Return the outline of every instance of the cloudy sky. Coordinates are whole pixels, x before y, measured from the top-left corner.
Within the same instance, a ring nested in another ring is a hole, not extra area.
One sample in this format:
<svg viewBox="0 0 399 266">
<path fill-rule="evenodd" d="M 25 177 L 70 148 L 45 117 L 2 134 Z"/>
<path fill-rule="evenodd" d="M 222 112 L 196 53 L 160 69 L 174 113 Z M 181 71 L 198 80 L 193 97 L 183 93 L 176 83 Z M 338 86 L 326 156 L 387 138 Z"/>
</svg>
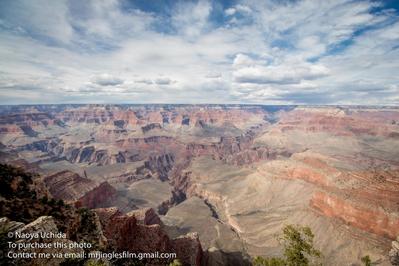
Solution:
<svg viewBox="0 0 399 266">
<path fill-rule="evenodd" d="M 0 5 L 0 104 L 53 103 L 249 103 L 272 104 L 358 104 L 399 105 L 399 2 L 395 0 L 388 1 L 324 0 L 285 1 L 267 0 L 229 1 L 95 0 L 91 1 L 71 0 L 1 0 Z"/>
</svg>

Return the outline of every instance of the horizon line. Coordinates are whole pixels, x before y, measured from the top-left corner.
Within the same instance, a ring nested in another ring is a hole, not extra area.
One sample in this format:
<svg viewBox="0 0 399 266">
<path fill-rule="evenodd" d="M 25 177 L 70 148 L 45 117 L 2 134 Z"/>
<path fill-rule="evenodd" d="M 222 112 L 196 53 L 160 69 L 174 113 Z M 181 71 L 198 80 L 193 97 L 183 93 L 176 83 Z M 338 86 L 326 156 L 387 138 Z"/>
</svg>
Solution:
<svg viewBox="0 0 399 266">
<path fill-rule="evenodd" d="M 273 104 L 251 103 L 113 103 L 108 103 L 32 103 L 10 104 L 4 104 L 0 103 L 0 107 L 13 106 L 42 106 L 71 105 L 80 106 L 78 105 L 85 106 L 83 105 L 101 106 L 112 105 L 110 106 L 127 105 L 136 105 L 140 106 L 145 105 L 171 105 L 204 106 L 208 105 L 221 106 L 225 105 L 230 106 L 239 106 L 243 105 L 248 106 L 276 106 L 299 107 L 388 107 L 399 108 L 399 105 L 389 104 Z"/>
</svg>

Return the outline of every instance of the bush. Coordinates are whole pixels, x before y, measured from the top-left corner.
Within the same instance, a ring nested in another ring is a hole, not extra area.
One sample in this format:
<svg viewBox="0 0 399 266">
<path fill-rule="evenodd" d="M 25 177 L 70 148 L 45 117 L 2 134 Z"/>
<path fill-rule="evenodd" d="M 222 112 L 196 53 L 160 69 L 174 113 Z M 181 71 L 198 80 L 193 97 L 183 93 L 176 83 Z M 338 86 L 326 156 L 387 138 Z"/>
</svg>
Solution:
<svg viewBox="0 0 399 266">
<path fill-rule="evenodd" d="M 287 265 L 286 261 L 284 259 L 278 258 L 264 258 L 259 256 L 254 259 L 253 264 L 255 266 L 283 266 Z"/>
<path fill-rule="evenodd" d="M 45 205 L 46 204 L 48 203 L 48 198 L 49 197 L 45 196 L 41 198 L 40 201 L 41 203 Z"/>
<path fill-rule="evenodd" d="M 363 261 L 364 266 L 371 266 L 372 264 L 371 265 L 371 260 L 369 256 L 370 255 L 367 255 L 361 258 L 362 263 Z"/>
<path fill-rule="evenodd" d="M 84 259 L 76 258 L 69 258 L 63 261 L 58 265 L 62 266 L 84 266 L 85 261 Z"/>
<path fill-rule="evenodd" d="M 268 258 L 256 257 L 253 262 L 255 266 L 281 266 L 285 265 L 290 266 L 305 266 L 312 265 L 310 261 L 316 260 L 321 257 L 321 252 L 313 247 L 313 240 L 314 236 L 310 228 L 306 226 L 305 227 L 297 225 L 288 225 L 283 228 L 283 232 L 282 236 L 278 238 L 284 249 L 284 254 L 283 258 Z"/>
<path fill-rule="evenodd" d="M 57 203 L 58 206 L 63 207 L 65 206 L 65 204 L 63 200 L 61 199 L 59 199 Z"/>
<path fill-rule="evenodd" d="M 303 227 L 296 225 L 287 225 L 283 230 L 283 235 L 281 239 L 284 247 L 284 255 L 288 265 L 309 265 L 309 258 L 321 258 L 321 252 L 313 247 L 313 241 L 314 235 L 309 227 Z"/>
<path fill-rule="evenodd" d="M 182 266 L 183 265 L 180 261 L 179 259 L 175 259 L 168 265 L 171 266 Z"/>
<path fill-rule="evenodd" d="M 7 236 L 8 230 L 7 232 L 6 228 L 0 228 L 0 255 L 2 255 L 0 258 L 0 266 L 13 265 L 13 260 L 7 257 L 6 255 L 9 251 L 9 247 L 8 243 L 10 240 L 11 239 Z"/>
<path fill-rule="evenodd" d="M 17 197 L 32 197 L 32 192 L 29 187 L 30 184 L 32 184 L 32 175 L 23 171 L 19 168 L 17 168 L 4 164 L 0 164 L 0 195 L 5 198 L 9 199 Z M 15 188 L 15 183 L 17 185 Z"/>
<path fill-rule="evenodd" d="M 53 198 L 49 200 L 48 203 L 49 205 L 53 207 L 56 206 L 57 202 L 54 198 Z"/>
<path fill-rule="evenodd" d="M 86 266 L 106 266 L 106 265 L 103 261 L 95 260 L 89 260 L 83 265 Z"/>
</svg>

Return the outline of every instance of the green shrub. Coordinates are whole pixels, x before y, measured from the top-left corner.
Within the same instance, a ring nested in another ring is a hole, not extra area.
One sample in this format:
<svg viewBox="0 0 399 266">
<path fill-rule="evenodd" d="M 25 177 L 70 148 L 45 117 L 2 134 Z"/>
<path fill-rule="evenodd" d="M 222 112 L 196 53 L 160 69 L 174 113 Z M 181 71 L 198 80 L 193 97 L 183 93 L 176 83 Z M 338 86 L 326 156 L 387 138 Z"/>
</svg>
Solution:
<svg viewBox="0 0 399 266">
<path fill-rule="evenodd" d="M 183 266 L 183 265 L 180 261 L 179 259 L 175 259 L 168 265 L 171 266 Z"/>
<path fill-rule="evenodd" d="M 286 260 L 288 265 L 293 265 L 304 266 L 309 265 L 309 258 L 321 258 L 321 252 L 313 247 L 313 240 L 314 236 L 310 228 L 306 226 L 304 227 L 291 225 L 287 225 L 283 230 L 283 235 L 281 239 L 284 247 L 284 256 Z"/>
<path fill-rule="evenodd" d="M 321 257 L 321 252 L 313 247 L 313 243 L 314 235 L 309 227 L 305 226 L 293 225 L 288 225 L 283 228 L 283 234 L 278 238 L 284 249 L 284 254 L 283 258 L 268 258 L 256 257 L 252 263 L 256 266 L 305 266 L 312 265 L 312 261 L 317 259 Z"/>
<path fill-rule="evenodd" d="M 65 206 L 65 204 L 63 200 L 61 199 L 59 199 L 57 203 L 58 206 L 63 207 Z"/>
<path fill-rule="evenodd" d="M 42 204 L 47 204 L 48 202 L 48 198 L 49 197 L 45 196 L 41 198 L 40 201 Z"/>
<path fill-rule="evenodd" d="M 49 200 L 48 203 L 50 206 L 54 207 L 57 203 L 57 201 L 53 198 Z"/>
<path fill-rule="evenodd" d="M 84 259 L 76 258 L 69 258 L 65 260 L 60 263 L 60 266 L 84 266 L 85 261 Z"/>
<path fill-rule="evenodd" d="M 362 263 L 363 261 L 364 266 L 370 266 L 372 265 L 371 260 L 369 256 L 370 255 L 367 255 L 361 258 Z"/>
<path fill-rule="evenodd" d="M 106 264 L 102 261 L 90 259 L 91 260 L 85 261 L 87 262 L 83 265 L 86 266 L 106 266 Z"/>
<path fill-rule="evenodd" d="M 278 258 L 265 258 L 258 256 L 254 259 L 253 264 L 255 266 L 283 266 L 287 265 L 286 261 L 284 259 Z"/>
</svg>

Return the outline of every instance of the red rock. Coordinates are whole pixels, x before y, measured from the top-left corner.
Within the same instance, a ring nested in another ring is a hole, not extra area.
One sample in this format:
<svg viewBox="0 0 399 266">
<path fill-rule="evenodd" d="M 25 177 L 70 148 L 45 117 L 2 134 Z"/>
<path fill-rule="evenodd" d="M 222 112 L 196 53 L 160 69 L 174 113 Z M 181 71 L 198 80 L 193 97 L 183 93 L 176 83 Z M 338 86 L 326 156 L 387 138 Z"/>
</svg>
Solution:
<svg viewBox="0 0 399 266">
<path fill-rule="evenodd" d="M 193 234 L 171 240 L 162 228 L 160 224 L 151 224 L 160 219 L 154 217 L 155 212 L 152 210 L 137 210 L 124 215 L 115 208 L 108 208 L 104 209 L 97 209 L 95 210 L 99 217 L 102 225 L 104 234 L 110 244 L 119 251 L 128 250 L 126 251 L 147 253 L 150 252 L 175 252 L 180 260 L 187 265 L 201 265 L 201 262 L 203 254 L 201 246 L 197 235 Z M 152 223 L 149 225 L 146 223 Z"/>
<path fill-rule="evenodd" d="M 127 214 L 127 215 L 131 216 L 132 215 L 136 218 L 137 222 L 138 223 L 144 225 L 149 225 L 160 224 L 162 223 L 160 218 L 159 217 L 152 208 L 144 208 L 146 209 L 141 209 L 132 211 Z"/>
<path fill-rule="evenodd" d="M 354 136 L 364 134 L 376 136 L 394 137 L 397 130 L 391 121 L 399 120 L 399 112 L 393 111 L 381 111 L 377 112 L 373 110 L 365 110 L 347 111 L 337 108 L 297 108 L 295 110 L 281 114 L 278 124 L 279 127 L 282 132 L 296 130 L 311 132 L 327 132 L 339 136 Z"/>
<path fill-rule="evenodd" d="M 172 240 L 172 244 L 174 251 L 178 254 L 178 258 L 183 262 L 187 263 L 189 265 L 201 265 L 201 261 L 203 257 L 202 250 L 198 235 L 197 233 L 190 233 L 186 235 Z"/>
<path fill-rule="evenodd" d="M 61 199 L 67 201 L 74 201 L 79 199 L 87 193 L 96 187 L 96 182 L 86 178 L 83 178 L 77 174 L 70 171 L 65 170 L 46 177 L 44 178 L 44 182 L 49 190 L 53 197 L 57 199 Z"/>
<path fill-rule="evenodd" d="M 341 199 L 335 196 L 322 192 L 315 192 L 309 205 L 314 208 L 326 216 L 340 219 L 350 225 L 375 234 L 393 239 L 399 234 L 399 218 L 397 214 L 391 214 L 375 208 L 368 208 L 361 206 L 359 206 L 346 200 Z"/>
<path fill-rule="evenodd" d="M 117 193 L 116 189 L 109 184 L 109 183 L 105 181 L 98 186 L 93 189 L 85 194 L 85 195 L 78 200 L 76 201 L 75 206 L 78 207 L 83 207 L 90 208 L 90 209 L 102 207 L 108 203 L 110 203 L 114 201 L 116 197 Z"/>
</svg>

